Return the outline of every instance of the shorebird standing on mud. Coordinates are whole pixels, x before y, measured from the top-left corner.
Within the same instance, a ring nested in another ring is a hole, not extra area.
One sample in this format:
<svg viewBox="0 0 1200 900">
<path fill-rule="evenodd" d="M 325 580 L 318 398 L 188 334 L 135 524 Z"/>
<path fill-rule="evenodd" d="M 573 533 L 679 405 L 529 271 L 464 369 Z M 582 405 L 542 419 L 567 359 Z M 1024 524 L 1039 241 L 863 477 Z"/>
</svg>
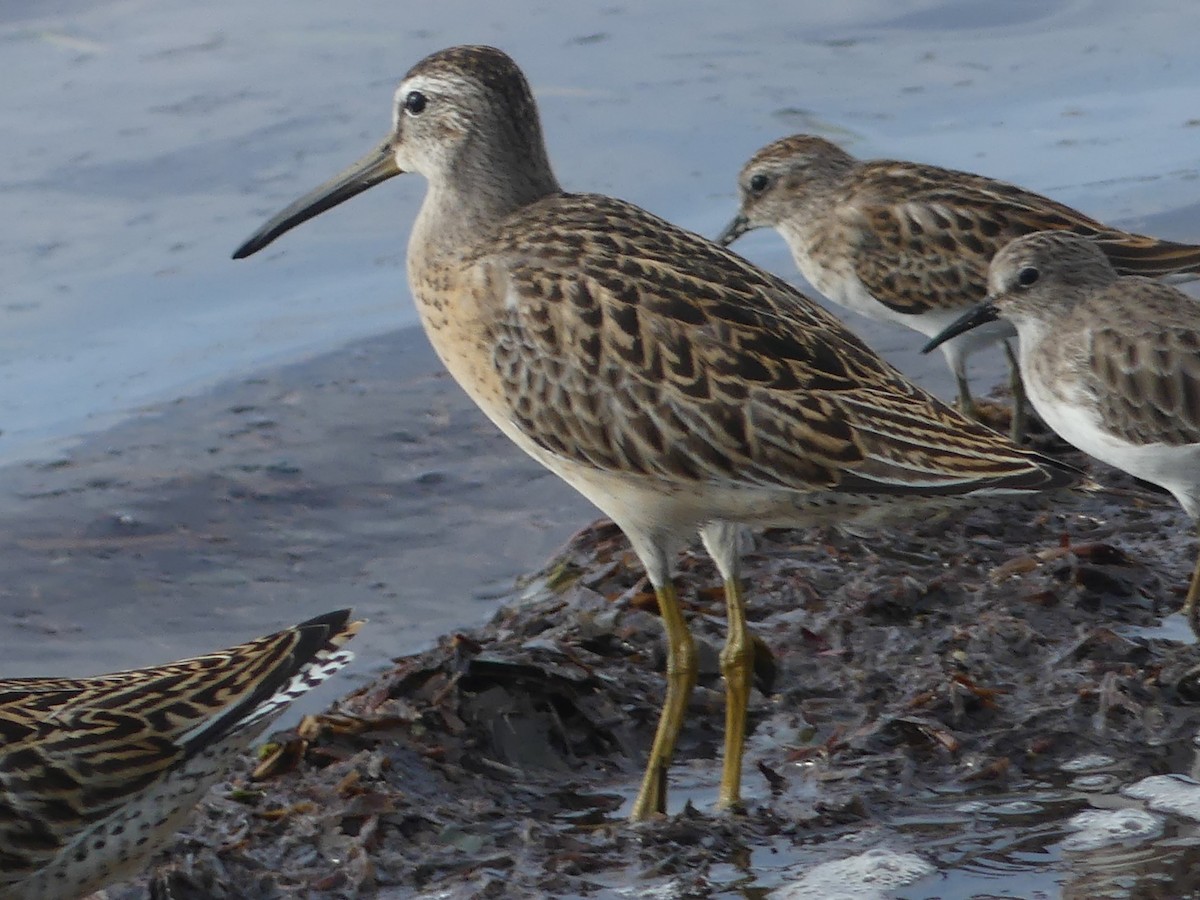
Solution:
<svg viewBox="0 0 1200 900">
<path fill-rule="evenodd" d="M 667 691 L 644 778 L 630 815 L 637 820 L 666 810 L 667 772 L 696 674 L 696 652 L 670 577 L 678 550 L 698 532 L 724 578 L 729 634 L 721 659 L 727 694 L 725 749 L 718 805 L 738 805 L 752 651 L 742 595 L 736 537 L 740 523 L 795 525 L 877 520 L 891 513 L 966 497 L 1034 492 L 1074 483 L 1074 471 L 1016 446 L 918 389 L 850 333 L 840 321 L 794 289 L 737 256 L 630 204 L 601 195 L 565 193 L 551 170 L 531 89 L 513 60 L 495 48 L 468 45 L 434 53 L 411 68 L 395 94 L 392 131 L 366 158 L 278 213 L 234 254 L 237 259 L 258 251 L 294 226 L 403 171 L 424 174 L 428 189 L 408 246 L 408 277 L 423 324 L 441 360 L 479 407 L 516 444 L 585 495 L 623 528 L 656 591 L 667 637 Z"/>
<path fill-rule="evenodd" d="M 1006 246 L 991 263 L 988 298 L 925 345 L 926 353 L 944 341 L 999 319 L 1011 323 L 1018 333 L 1020 369 L 1032 403 L 1047 425 L 1069 443 L 1100 460 L 1168 490 L 1194 522 L 1200 518 L 1200 302 L 1173 287 L 1143 277 L 1121 277 L 1094 242 L 1067 232 L 1047 232 L 1019 238 Z M 1198 557 L 1183 609 L 1195 635 L 1200 636 L 1200 561 Z"/>
</svg>

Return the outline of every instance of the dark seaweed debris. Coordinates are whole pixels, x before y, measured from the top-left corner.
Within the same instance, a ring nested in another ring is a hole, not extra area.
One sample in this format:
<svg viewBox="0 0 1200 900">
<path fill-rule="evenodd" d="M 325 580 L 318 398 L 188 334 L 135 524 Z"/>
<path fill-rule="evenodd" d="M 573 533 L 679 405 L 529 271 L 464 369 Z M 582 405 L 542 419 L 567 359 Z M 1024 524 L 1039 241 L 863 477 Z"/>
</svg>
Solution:
<svg viewBox="0 0 1200 900">
<path fill-rule="evenodd" d="M 852 833 L 888 831 L 895 819 L 943 795 L 1021 794 L 1063 784 L 1062 763 L 1086 753 L 1105 753 L 1117 782 L 1184 768 L 1200 716 L 1174 686 L 1198 656 L 1193 646 L 1127 633 L 1177 609 L 1193 549 L 1178 543 L 1182 515 L 1170 502 L 1114 475 L 1116 493 L 968 508 L 936 520 L 858 536 L 816 529 L 757 534 L 746 554 L 751 623 L 761 644 L 747 756 L 747 810 L 740 816 L 717 814 L 707 806 L 719 776 L 723 696 L 718 664 L 725 617 L 716 572 L 700 553 L 683 558 L 678 585 L 700 648 L 701 672 L 672 777 L 677 805 L 691 792 L 704 798 L 661 821 L 629 826 L 621 809 L 636 788 L 662 694 L 663 645 L 654 603 L 623 536 L 607 521 L 586 529 L 484 627 L 445 638 L 427 652 L 397 660 L 389 672 L 277 743 L 293 751 L 274 778 L 252 782 L 249 765 L 210 797 L 149 881 L 151 896 L 176 898 L 601 896 L 625 886 L 668 885 L 671 897 L 760 896 L 787 876 L 778 870 L 756 871 L 763 854 L 787 856 Z M 927 848 L 944 865 L 963 863 L 964 847 Z M 145 896 L 144 883 L 111 890 L 110 898 Z"/>
</svg>

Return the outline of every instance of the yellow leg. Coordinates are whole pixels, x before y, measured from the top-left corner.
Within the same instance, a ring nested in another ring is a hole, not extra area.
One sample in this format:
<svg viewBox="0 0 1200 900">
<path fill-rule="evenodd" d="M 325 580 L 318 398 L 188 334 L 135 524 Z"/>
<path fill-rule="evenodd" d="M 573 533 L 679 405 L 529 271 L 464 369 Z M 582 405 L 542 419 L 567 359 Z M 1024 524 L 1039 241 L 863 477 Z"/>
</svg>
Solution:
<svg viewBox="0 0 1200 900">
<path fill-rule="evenodd" d="M 1200 638 L 1200 609 L 1198 609 L 1198 601 L 1200 601 L 1200 552 L 1198 552 L 1197 562 L 1195 566 L 1183 609 L 1194 635 Z"/>
<path fill-rule="evenodd" d="M 697 663 L 694 643 L 683 617 L 673 585 L 669 581 L 662 587 L 655 590 L 667 638 L 667 652 L 666 693 L 659 722 L 641 788 L 633 805 L 630 818 L 635 821 L 645 819 L 656 813 L 666 813 L 667 773 L 684 718 L 689 697 L 696 680 Z"/>
<path fill-rule="evenodd" d="M 727 640 L 720 657 L 726 688 L 726 719 L 723 767 L 718 803 L 719 808 L 730 808 L 740 804 L 740 786 L 747 710 L 752 679 L 753 651 L 745 616 L 744 600 L 738 579 L 725 581 L 728 627 Z"/>
</svg>

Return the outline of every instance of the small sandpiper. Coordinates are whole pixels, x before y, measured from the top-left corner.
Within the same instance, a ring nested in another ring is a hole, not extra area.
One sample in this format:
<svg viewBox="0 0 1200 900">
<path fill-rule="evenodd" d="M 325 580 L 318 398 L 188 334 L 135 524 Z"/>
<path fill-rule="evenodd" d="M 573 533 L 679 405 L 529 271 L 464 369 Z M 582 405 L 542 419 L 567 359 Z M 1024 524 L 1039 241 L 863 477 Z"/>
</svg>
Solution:
<svg viewBox="0 0 1200 900">
<path fill-rule="evenodd" d="M 1020 237 L 1007 245 L 990 264 L 988 298 L 925 345 L 926 352 L 955 336 L 1000 319 L 1012 324 L 1018 335 L 1020 369 L 1032 404 L 1048 426 L 1069 443 L 1100 460 L 1170 491 L 1194 522 L 1200 515 L 1200 303 L 1176 288 L 1144 277 L 1120 276 L 1096 242 L 1063 230 Z M 1198 559 L 1183 608 L 1194 632 L 1200 637 L 1200 563 Z"/>
<path fill-rule="evenodd" d="M 632 819 L 666 811 L 666 775 L 696 675 L 696 652 L 670 577 L 677 553 L 697 531 L 724 578 L 729 634 L 721 659 L 727 694 L 725 753 L 718 804 L 738 805 L 752 650 L 739 581 L 738 524 L 804 524 L 879 519 L 885 512 L 992 494 L 1023 494 L 1073 484 L 1076 472 L 1006 441 L 914 386 L 850 333 L 838 319 L 785 283 L 710 242 L 616 198 L 564 192 L 551 170 L 531 89 L 513 60 L 495 48 L 468 45 L 437 52 L 413 66 L 395 93 L 392 131 L 366 158 L 278 213 L 234 254 L 237 259 L 258 251 L 293 227 L 396 174 L 418 171 L 429 185 L 408 246 L 408 278 L 424 326 L 443 363 L 489 418 L 517 445 L 580 491 L 621 527 L 644 565 L 658 600 L 667 637 L 667 693 Z"/>
<path fill-rule="evenodd" d="M 832 301 L 873 319 L 898 323 L 932 338 L 986 294 L 988 263 L 1003 246 L 1019 235 L 1047 230 L 1067 230 L 1098 239 L 1119 273 L 1158 276 L 1200 272 L 1200 246 L 1165 241 L 1114 229 L 1060 203 L 1007 183 L 978 175 L 918 163 L 886 160 L 860 161 L 830 141 L 811 135 L 794 135 L 762 147 L 743 167 L 739 175 L 740 211 L 716 240 L 726 246 L 751 229 L 773 227 L 783 236 L 803 277 Z M 1012 336 L 1011 326 L 998 320 L 940 345 L 956 381 L 959 409 L 978 418 L 967 380 L 966 359 L 977 349 Z M 1025 432 L 1022 392 L 1010 346 L 1004 342 L 1013 373 L 1014 408 L 1011 435 L 1019 441 Z"/>
<path fill-rule="evenodd" d="M 296 698 L 332 675 L 354 657 L 343 646 L 363 623 L 349 621 L 349 611 L 339 611 L 229 649 L 160 666 L 80 679 L 40 678 L 0 679 L 0 900 L 75 900 L 136 872 L 188 818 L 198 800 L 259 733 Z"/>
</svg>

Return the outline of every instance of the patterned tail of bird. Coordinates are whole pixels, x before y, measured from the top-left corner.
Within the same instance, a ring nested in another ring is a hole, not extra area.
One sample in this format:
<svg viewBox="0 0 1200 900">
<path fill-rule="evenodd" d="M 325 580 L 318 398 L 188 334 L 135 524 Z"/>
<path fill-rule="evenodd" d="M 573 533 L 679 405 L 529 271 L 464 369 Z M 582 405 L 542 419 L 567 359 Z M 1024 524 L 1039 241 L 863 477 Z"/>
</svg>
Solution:
<svg viewBox="0 0 1200 900">
<path fill-rule="evenodd" d="M 1136 234 L 1120 234 L 1114 237 L 1102 235 L 1096 240 L 1113 266 L 1121 274 L 1157 278 L 1176 275 L 1176 280 L 1189 280 L 1200 277 L 1200 246 L 1164 240 Z"/>
<path fill-rule="evenodd" d="M 0 900 L 70 900 L 135 872 L 184 822 L 196 803 L 261 730 L 293 700 L 335 673 L 354 657 L 344 646 L 362 626 L 343 609 L 223 651 L 159 666 L 87 678 L 0 678 Z"/>
</svg>

